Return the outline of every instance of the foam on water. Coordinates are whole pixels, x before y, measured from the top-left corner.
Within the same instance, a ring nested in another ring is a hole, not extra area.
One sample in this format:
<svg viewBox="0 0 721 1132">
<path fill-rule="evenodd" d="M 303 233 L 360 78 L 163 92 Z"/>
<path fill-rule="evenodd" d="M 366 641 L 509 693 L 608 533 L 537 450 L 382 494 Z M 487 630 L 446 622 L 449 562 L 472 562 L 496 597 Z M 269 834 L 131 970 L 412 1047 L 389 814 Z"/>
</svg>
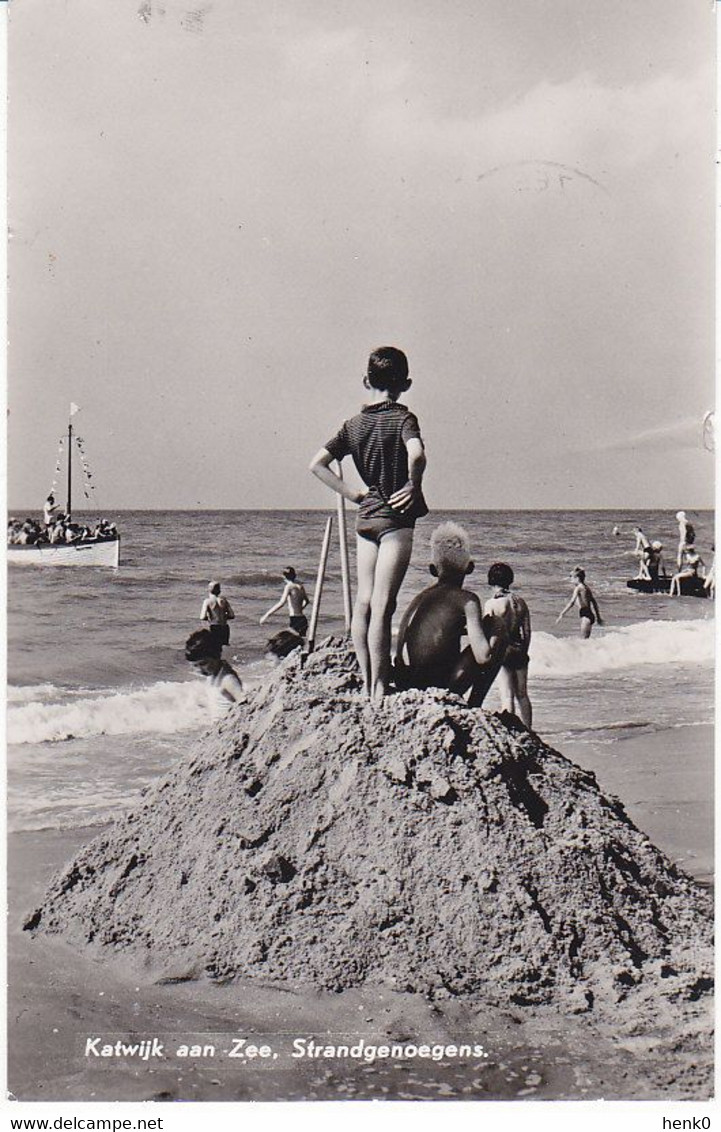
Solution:
<svg viewBox="0 0 721 1132">
<path fill-rule="evenodd" d="M 171 734 L 202 727 L 208 722 L 209 700 L 205 683 L 198 679 L 177 682 L 161 681 L 143 689 L 99 690 L 81 696 L 47 685 L 11 689 L 8 717 L 8 742 L 15 744 L 35 744 L 104 735 Z M 557 637 L 545 632 L 534 633 L 531 652 L 533 679 L 564 678 L 570 682 L 575 678 L 648 665 L 697 665 L 714 661 L 714 627 L 711 621 L 646 622 L 621 628 L 596 632 L 590 640 Z M 260 662 L 240 670 L 246 688 L 261 680 L 269 664 Z M 211 714 L 216 714 L 214 702 L 209 703 Z M 63 695 L 62 702 L 47 702 Z"/>
<path fill-rule="evenodd" d="M 559 638 L 544 632 L 534 633 L 531 646 L 532 673 L 534 678 L 591 676 L 596 674 L 648 665 L 695 665 L 714 662 L 714 625 L 712 621 L 695 620 L 691 621 L 648 621 L 612 630 L 594 630 L 594 635 L 588 641 L 581 638 Z"/>
</svg>

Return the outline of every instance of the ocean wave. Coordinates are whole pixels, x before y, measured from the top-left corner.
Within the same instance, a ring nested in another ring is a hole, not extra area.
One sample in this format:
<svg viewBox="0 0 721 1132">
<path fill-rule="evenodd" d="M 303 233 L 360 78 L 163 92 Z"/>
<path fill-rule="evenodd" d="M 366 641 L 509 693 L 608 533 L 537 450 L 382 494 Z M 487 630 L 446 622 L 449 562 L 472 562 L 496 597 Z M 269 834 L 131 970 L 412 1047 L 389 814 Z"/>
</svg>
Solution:
<svg viewBox="0 0 721 1132">
<path fill-rule="evenodd" d="M 56 742 L 106 735 L 172 734 L 203 727 L 221 714 L 224 707 L 202 679 L 196 678 L 189 681 L 175 682 L 159 682 L 142 689 L 117 689 L 81 690 L 61 689 L 51 684 L 14 687 L 8 691 L 7 742 L 17 745 Z M 264 659 L 237 668 L 248 691 L 260 683 L 274 663 Z"/>
<path fill-rule="evenodd" d="M 597 630 L 590 639 L 559 637 L 543 632 L 534 633 L 530 650 L 531 672 L 534 678 L 588 676 L 646 665 L 675 665 L 712 663 L 714 658 L 714 622 L 710 620 L 688 621 L 648 621 L 616 629 Z"/>
<path fill-rule="evenodd" d="M 187 682 L 161 682 L 144 689 L 132 691 L 115 691 L 109 694 L 62 703 L 26 703 L 19 707 L 9 708 L 7 716 L 7 740 L 12 744 L 55 742 L 104 735 L 127 735 L 145 733 L 168 734 L 203 726 L 208 720 L 208 696 L 205 684 L 196 680 Z"/>
</svg>

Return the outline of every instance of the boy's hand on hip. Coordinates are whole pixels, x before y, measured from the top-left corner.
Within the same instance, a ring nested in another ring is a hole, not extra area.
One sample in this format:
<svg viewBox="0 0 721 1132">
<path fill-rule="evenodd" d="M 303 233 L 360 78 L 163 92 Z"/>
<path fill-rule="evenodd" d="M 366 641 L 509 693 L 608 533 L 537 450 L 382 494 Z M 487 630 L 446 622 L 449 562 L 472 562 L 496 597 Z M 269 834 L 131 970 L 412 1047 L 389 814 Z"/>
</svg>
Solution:
<svg viewBox="0 0 721 1132">
<path fill-rule="evenodd" d="M 404 486 L 390 496 L 389 501 L 390 505 L 395 509 L 402 512 L 407 510 L 420 497 L 420 488 L 408 481 Z"/>
</svg>

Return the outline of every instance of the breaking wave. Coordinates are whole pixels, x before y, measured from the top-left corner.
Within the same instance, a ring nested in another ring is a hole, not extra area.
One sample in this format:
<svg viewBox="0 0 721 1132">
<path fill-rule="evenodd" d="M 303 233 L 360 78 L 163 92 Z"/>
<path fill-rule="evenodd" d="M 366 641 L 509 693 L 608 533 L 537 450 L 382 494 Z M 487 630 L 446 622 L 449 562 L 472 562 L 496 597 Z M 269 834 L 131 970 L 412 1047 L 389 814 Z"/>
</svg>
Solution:
<svg viewBox="0 0 721 1132">
<path fill-rule="evenodd" d="M 595 629 L 594 634 L 588 641 L 578 637 L 560 638 L 544 632 L 534 633 L 531 646 L 531 671 L 534 677 L 554 678 L 588 676 L 646 665 L 675 665 L 712 663 L 714 658 L 714 622 L 710 620 L 688 621 L 648 621 L 616 629 L 603 630 Z"/>
<path fill-rule="evenodd" d="M 10 689 L 7 720 L 8 740 L 12 744 L 44 743 L 106 735 L 171 734 L 205 726 L 209 720 L 208 690 L 201 679 L 181 682 L 159 682 L 143 689 L 102 691 L 84 694 L 47 685 Z M 622 628 L 596 631 L 590 640 L 560 638 L 544 632 L 534 632 L 531 650 L 531 671 L 533 679 L 554 678 L 572 679 L 647 665 L 696 665 L 714 661 L 714 625 L 712 620 L 646 622 Z M 261 680 L 268 666 L 261 662 L 240 670 L 246 688 Z"/>
</svg>

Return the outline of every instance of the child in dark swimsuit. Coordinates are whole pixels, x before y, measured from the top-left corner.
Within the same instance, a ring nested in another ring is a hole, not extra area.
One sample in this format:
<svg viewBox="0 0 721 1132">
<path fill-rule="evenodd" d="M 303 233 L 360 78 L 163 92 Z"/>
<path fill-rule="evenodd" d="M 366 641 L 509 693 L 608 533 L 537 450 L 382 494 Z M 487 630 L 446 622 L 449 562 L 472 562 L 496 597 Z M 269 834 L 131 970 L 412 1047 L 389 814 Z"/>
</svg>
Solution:
<svg viewBox="0 0 721 1132">
<path fill-rule="evenodd" d="M 510 589 L 514 579 L 513 569 L 507 563 L 494 563 L 488 571 L 488 584 L 494 588 L 494 596 L 485 603 L 484 614 L 507 631 L 509 643 L 504 656 L 498 680 L 502 709 L 518 716 L 529 730 L 532 725 L 532 707 L 527 688 L 527 681 L 531 635 L 530 614 L 526 602 Z"/>
<path fill-rule="evenodd" d="M 571 599 L 558 616 L 557 623 L 561 621 L 565 613 L 569 611 L 576 602 L 578 604 L 582 638 L 586 639 L 590 637 L 594 623 L 603 624 L 599 609 L 594 595 L 589 586 L 585 584 L 585 572 L 581 567 L 576 567 L 571 576 L 575 583 L 574 589 Z"/>
</svg>

